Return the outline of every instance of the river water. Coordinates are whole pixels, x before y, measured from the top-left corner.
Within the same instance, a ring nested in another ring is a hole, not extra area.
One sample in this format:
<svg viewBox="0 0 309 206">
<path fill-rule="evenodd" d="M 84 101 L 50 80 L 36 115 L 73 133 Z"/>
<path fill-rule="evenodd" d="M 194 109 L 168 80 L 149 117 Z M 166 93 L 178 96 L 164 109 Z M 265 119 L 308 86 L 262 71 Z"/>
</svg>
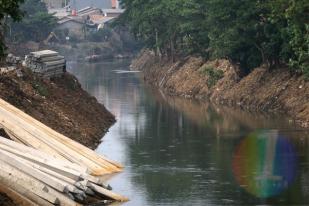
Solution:
<svg viewBox="0 0 309 206">
<path fill-rule="evenodd" d="M 97 148 L 97 152 L 105 155 L 114 160 L 121 162 L 125 167 L 124 172 L 115 175 L 107 182 L 112 185 L 114 190 L 129 197 L 131 201 L 123 205 L 132 206 L 145 206 L 212 205 L 309 205 L 309 132 L 295 126 L 293 122 L 284 116 L 246 112 L 241 110 L 215 106 L 208 103 L 172 97 L 148 86 L 143 81 L 141 73 L 129 73 L 129 61 L 119 61 L 93 64 L 70 62 L 69 71 L 76 75 L 85 90 L 92 94 L 116 116 L 117 122 L 104 137 L 101 145 Z"/>
</svg>

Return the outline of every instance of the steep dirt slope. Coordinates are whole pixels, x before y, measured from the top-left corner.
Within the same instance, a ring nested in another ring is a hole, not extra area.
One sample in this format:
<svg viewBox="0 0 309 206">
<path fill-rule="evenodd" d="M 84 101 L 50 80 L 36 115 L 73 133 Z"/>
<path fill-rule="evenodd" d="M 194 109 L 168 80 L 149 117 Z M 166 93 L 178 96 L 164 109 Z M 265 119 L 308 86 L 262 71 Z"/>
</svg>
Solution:
<svg viewBox="0 0 309 206">
<path fill-rule="evenodd" d="M 208 99 L 215 103 L 220 104 L 239 106 L 245 109 L 260 111 L 271 111 L 287 113 L 304 127 L 309 127 L 309 82 L 304 80 L 302 76 L 291 74 L 287 68 L 278 69 L 271 71 L 262 67 L 256 69 L 244 78 L 240 78 L 237 66 L 233 65 L 226 60 L 218 60 L 205 62 L 201 57 L 188 57 L 175 62 L 175 63 L 156 57 L 149 51 L 144 51 L 133 61 L 131 67 L 138 70 L 144 71 L 144 79 L 151 84 L 164 90 L 172 95 L 182 96 L 189 98 Z M 210 76 L 204 73 L 205 68 L 210 68 L 214 71 L 222 70 L 222 77 L 213 85 L 209 87 Z"/>
<path fill-rule="evenodd" d="M 89 147 L 95 147 L 109 127 L 115 122 L 114 116 L 102 105 L 97 102 L 97 100 L 82 89 L 76 78 L 68 73 L 61 77 L 50 80 L 46 80 L 34 75 L 29 70 L 23 69 L 19 72 L 13 71 L 9 73 L 0 75 L 0 97 L 14 105 L 40 121 L 61 133 Z"/>
</svg>

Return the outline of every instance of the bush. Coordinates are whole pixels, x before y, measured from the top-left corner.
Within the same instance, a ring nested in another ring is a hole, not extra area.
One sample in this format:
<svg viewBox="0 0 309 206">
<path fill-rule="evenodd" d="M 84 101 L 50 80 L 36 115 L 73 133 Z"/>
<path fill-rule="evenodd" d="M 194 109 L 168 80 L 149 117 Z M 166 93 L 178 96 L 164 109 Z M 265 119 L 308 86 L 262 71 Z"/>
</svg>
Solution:
<svg viewBox="0 0 309 206">
<path fill-rule="evenodd" d="M 207 82 L 207 86 L 210 88 L 212 88 L 218 81 L 224 77 L 224 72 L 221 70 L 215 69 L 211 66 L 205 66 L 201 68 L 200 71 L 202 74 L 207 76 L 208 77 Z"/>
</svg>

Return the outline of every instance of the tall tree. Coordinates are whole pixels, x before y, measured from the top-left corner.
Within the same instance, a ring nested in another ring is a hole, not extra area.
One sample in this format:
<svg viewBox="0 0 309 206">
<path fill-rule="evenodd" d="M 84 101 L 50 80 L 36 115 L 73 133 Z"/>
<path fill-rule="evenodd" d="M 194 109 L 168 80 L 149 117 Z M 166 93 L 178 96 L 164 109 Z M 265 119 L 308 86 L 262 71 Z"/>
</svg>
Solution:
<svg viewBox="0 0 309 206">
<path fill-rule="evenodd" d="M 4 39 L 4 33 L 6 25 L 6 22 L 8 18 L 12 18 L 15 21 L 20 20 L 22 17 L 22 13 L 19 8 L 20 4 L 24 1 L 22 0 L 1 0 L 0 3 L 0 55 L 3 55 L 5 50 Z"/>
<path fill-rule="evenodd" d="M 20 9 L 24 12 L 24 16 L 22 21 L 18 22 L 11 22 L 11 33 L 10 37 L 12 41 L 17 42 L 22 42 L 31 40 L 39 42 L 47 38 L 48 34 L 53 30 L 56 25 L 56 19 L 53 15 L 48 13 L 45 3 L 40 0 L 25 0 L 25 3 L 21 5 Z"/>
<path fill-rule="evenodd" d="M 176 54 L 181 54 L 186 55 L 192 53 L 199 54 L 207 58 L 226 58 L 240 65 L 244 75 L 248 74 L 251 70 L 263 64 L 270 68 L 274 68 L 279 65 L 284 64 L 289 65 L 294 71 L 298 71 L 309 74 L 308 58 L 308 43 L 309 27 L 308 25 L 309 1 L 305 0 L 193 0 L 123 0 L 121 1 L 126 10 L 124 14 L 120 17 L 120 22 L 128 24 L 135 36 L 144 42 L 145 46 L 154 50 L 157 54 L 166 55 L 172 60 Z"/>
</svg>

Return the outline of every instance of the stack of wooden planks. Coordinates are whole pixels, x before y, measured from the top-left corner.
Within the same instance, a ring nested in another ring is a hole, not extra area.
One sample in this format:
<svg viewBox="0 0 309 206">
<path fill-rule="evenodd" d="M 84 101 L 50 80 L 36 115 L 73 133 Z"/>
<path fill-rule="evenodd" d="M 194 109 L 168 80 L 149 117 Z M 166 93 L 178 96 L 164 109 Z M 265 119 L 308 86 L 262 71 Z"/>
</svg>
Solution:
<svg viewBox="0 0 309 206">
<path fill-rule="evenodd" d="M 44 77 L 48 77 L 59 76 L 63 74 L 65 70 L 66 61 L 65 60 L 64 56 L 59 55 L 58 52 L 53 51 L 49 50 L 41 50 L 43 51 L 32 52 L 28 55 L 26 55 L 25 60 L 25 67 L 29 68 L 34 72 Z"/>
<path fill-rule="evenodd" d="M 0 100 L 0 126 L 13 141 L 0 137 L 0 184 L 5 186 L 35 205 L 77 205 L 87 202 L 97 202 L 101 200 L 127 201 L 127 198 L 112 192 L 110 187 L 104 184 L 100 176 L 117 172 L 122 171 L 122 166 L 117 163 L 97 154 L 92 150 L 60 134 L 48 127 L 1 99 Z"/>
</svg>

